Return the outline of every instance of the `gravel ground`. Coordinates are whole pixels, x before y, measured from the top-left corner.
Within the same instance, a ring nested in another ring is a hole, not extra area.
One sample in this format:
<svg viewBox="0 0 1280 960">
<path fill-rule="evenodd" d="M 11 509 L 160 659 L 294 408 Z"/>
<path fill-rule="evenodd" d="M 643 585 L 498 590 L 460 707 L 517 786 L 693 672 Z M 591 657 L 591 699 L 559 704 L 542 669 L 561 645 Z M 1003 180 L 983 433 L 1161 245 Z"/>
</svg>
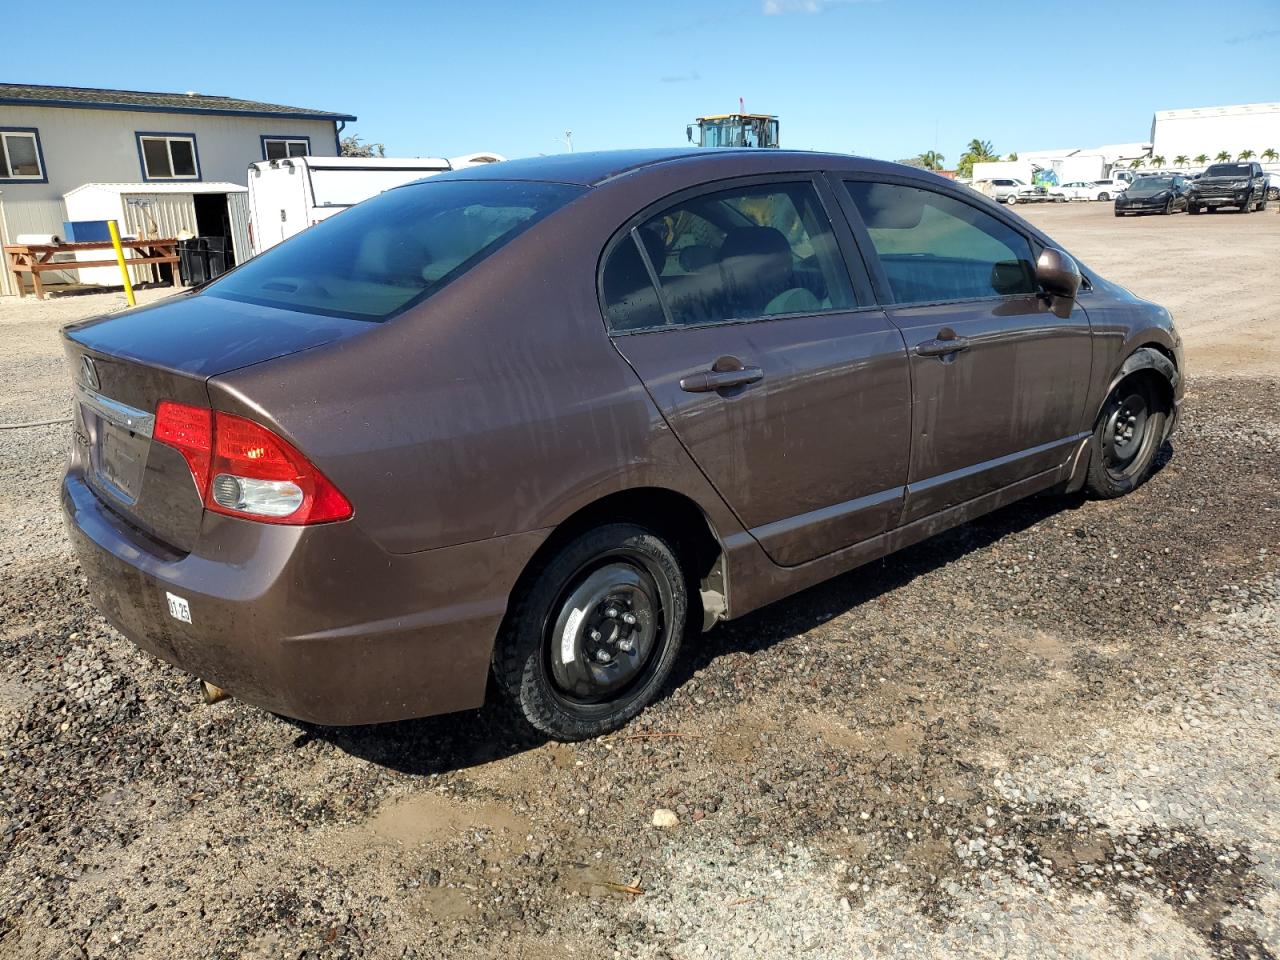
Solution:
<svg viewBox="0 0 1280 960">
<path fill-rule="evenodd" d="M 687 652 L 664 699 L 619 736 L 572 746 L 512 744 L 493 710 L 347 731 L 298 724 L 235 702 L 204 706 L 191 679 L 137 651 L 96 616 L 62 534 L 55 501 L 66 426 L 0 432 L 0 956 L 7 958 L 584 957 L 1274 957 L 1280 952 L 1280 361 L 1273 338 L 1234 351 L 1217 269 L 1239 270 L 1241 324 L 1280 323 L 1261 286 L 1280 217 L 1113 220 L 1105 204 L 1027 210 L 1081 257 L 1138 291 L 1175 305 L 1194 371 L 1185 418 L 1151 482 L 1119 503 L 1037 497 L 711 632 Z M 58 417 L 66 407 L 55 325 L 108 308 L 119 298 L 101 295 L 0 305 L 0 423 Z M 1168 236 L 1186 246 L 1182 270 L 1155 266 Z"/>
</svg>

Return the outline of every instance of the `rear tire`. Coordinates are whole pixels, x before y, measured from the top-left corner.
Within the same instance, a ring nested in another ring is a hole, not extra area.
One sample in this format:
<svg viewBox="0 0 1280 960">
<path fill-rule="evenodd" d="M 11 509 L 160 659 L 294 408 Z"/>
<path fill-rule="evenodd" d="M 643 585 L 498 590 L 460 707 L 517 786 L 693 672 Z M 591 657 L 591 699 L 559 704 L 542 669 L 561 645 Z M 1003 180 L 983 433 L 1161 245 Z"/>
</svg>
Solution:
<svg viewBox="0 0 1280 960">
<path fill-rule="evenodd" d="M 1187 212 L 1192 215 L 1197 215 L 1201 213 L 1201 207 L 1195 204 L 1188 204 Z"/>
<path fill-rule="evenodd" d="M 666 541 L 638 525 L 615 523 L 589 530 L 567 543 L 531 576 L 513 601 L 496 644 L 493 659 L 494 673 L 513 710 L 517 724 L 557 740 L 578 741 L 602 735 L 623 727 L 655 699 L 672 670 L 687 623 L 688 582 L 673 549 Z"/>
<path fill-rule="evenodd" d="M 1096 498 L 1111 499 L 1126 495 L 1139 487 L 1149 476 L 1163 438 L 1167 415 L 1148 374 L 1137 374 L 1122 381 L 1109 395 L 1090 442 L 1090 463 L 1086 483 L 1087 490 Z"/>
<path fill-rule="evenodd" d="M 1110 196 L 1107 192 L 1103 192 L 1098 195 L 1097 199 L 1104 202 L 1111 200 Z"/>
</svg>

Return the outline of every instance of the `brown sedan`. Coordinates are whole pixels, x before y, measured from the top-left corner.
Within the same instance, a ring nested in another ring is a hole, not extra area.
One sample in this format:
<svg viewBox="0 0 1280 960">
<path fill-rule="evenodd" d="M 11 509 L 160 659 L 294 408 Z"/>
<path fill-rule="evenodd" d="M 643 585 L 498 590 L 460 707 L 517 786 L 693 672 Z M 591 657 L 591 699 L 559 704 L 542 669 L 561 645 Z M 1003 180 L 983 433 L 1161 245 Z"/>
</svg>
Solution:
<svg viewBox="0 0 1280 960">
<path fill-rule="evenodd" d="M 156 305 L 67 327 L 64 344 L 76 379 L 75 440 L 61 496 L 69 527 L 103 614 L 138 645 L 250 702 L 312 722 L 353 725 L 478 707 L 491 671 L 526 723 L 558 739 L 588 738 L 621 726 L 653 700 L 667 679 L 682 639 L 1035 492 L 1053 489 L 1119 497 L 1142 483 L 1176 418 L 1182 390 L 1180 341 L 1165 311 L 1077 265 L 1034 227 L 972 191 L 918 170 L 859 158 L 798 152 L 661 150 L 569 155 L 472 168 L 392 190 L 320 224 L 202 288 Z"/>
</svg>

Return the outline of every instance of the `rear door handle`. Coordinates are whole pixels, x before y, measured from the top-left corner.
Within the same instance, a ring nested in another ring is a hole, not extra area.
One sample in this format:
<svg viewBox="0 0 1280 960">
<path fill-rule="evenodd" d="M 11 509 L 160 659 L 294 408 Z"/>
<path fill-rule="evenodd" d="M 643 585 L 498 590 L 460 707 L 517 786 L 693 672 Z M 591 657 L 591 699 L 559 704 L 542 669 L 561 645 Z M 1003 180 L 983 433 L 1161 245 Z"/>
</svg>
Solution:
<svg viewBox="0 0 1280 960">
<path fill-rule="evenodd" d="M 917 344 L 914 352 L 921 357 L 941 357 L 968 349 L 969 341 L 967 337 L 958 336 L 950 339 L 933 339 Z"/>
<path fill-rule="evenodd" d="M 680 380 L 679 385 L 682 390 L 693 393 L 709 392 L 759 382 L 764 376 L 763 369 L 756 367 L 743 367 L 738 369 L 726 370 L 710 370 L 693 374 Z"/>
</svg>

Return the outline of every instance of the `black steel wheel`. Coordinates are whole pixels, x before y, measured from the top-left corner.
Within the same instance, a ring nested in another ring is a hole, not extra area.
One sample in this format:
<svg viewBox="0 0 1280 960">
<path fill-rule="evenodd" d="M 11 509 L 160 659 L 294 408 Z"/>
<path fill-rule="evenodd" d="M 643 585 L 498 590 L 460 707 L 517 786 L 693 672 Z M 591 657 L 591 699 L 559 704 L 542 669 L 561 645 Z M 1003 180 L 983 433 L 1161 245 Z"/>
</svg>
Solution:
<svg viewBox="0 0 1280 960">
<path fill-rule="evenodd" d="M 1171 215 L 1174 211 L 1174 201 L 1171 197 L 1167 202 L 1163 211 L 1163 215 Z"/>
<path fill-rule="evenodd" d="M 1109 498 L 1122 496 L 1137 488 L 1149 475 L 1164 436 L 1167 413 L 1158 400 L 1149 376 L 1140 374 L 1128 378 L 1115 388 L 1104 406 L 1093 436 L 1087 487 L 1096 497 Z"/>
<path fill-rule="evenodd" d="M 660 536 L 633 524 L 616 523 L 595 528 L 568 542 L 529 578 L 513 603 L 494 651 L 494 671 L 522 723 L 557 740 L 582 740 L 619 729 L 653 701 L 671 670 L 687 623 L 688 585 L 674 550 Z"/>
</svg>

